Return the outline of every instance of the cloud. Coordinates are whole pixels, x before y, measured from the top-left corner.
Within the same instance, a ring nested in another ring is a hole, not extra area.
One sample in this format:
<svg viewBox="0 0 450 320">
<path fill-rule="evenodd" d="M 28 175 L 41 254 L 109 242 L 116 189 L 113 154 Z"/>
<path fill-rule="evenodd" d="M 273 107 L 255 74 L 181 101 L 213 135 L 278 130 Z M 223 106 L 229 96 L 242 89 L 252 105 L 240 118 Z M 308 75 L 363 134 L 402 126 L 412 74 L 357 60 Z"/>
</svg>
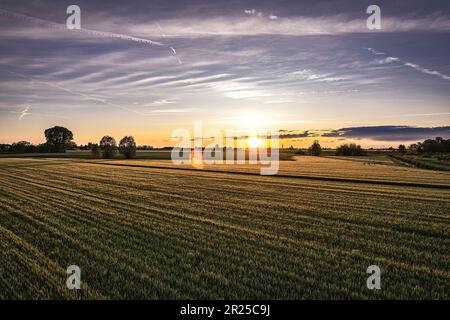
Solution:
<svg viewBox="0 0 450 320">
<path fill-rule="evenodd" d="M 191 17 L 181 17 L 161 19 L 149 22 L 135 21 L 130 21 L 129 17 L 123 17 L 116 15 L 97 14 L 93 13 L 90 17 L 95 23 L 96 29 L 83 29 L 79 31 L 69 31 L 65 29 L 65 25 L 27 16 L 29 26 L 20 28 L 14 27 L 6 27 L 2 32 L 2 38 L 23 38 L 36 39 L 36 35 L 43 39 L 57 36 L 47 30 L 52 29 L 64 31 L 59 37 L 66 37 L 68 32 L 104 38 L 114 38 L 146 44 L 165 46 L 175 54 L 169 45 L 149 38 L 163 38 L 166 42 L 175 37 L 198 38 L 216 36 L 234 37 L 264 35 L 306 36 L 315 35 L 335 35 L 361 33 L 371 33 L 375 31 L 367 29 L 365 16 L 359 19 L 349 18 L 344 15 L 300 16 L 281 17 L 271 14 L 267 15 L 267 19 L 262 19 L 265 14 L 250 8 L 243 11 L 247 16 L 234 15 L 229 16 Z M 445 16 L 430 16 L 422 18 L 383 17 L 383 28 L 375 32 L 380 33 L 409 32 L 416 31 L 450 31 L 450 19 Z M 24 15 L 0 9 L 0 14 L 4 14 L 8 18 L 17 20 Z M 121 34 L 114 32 L 120 26 Z"/>
<path fill-rule="evenodd" d="M 423 127 L 401 126 L 387 126 L 378 126 L 356 127 L 343 128 L 335 130 L 289 130 L 283 129 L 279 130 L 279 139 L 317 138 L 324 137 L 334 138 L 337 140 L 358 140 L 365 139 L 377 141 L 420 141 L 431 138 L 439 137 L 450 138 L 450 126 L 438 127 Z"/>
<path fill-rule="evenodd" d="M 378 51 L 372 48 L 368 47 L 369 48 L 364 48 L 367 50 L 372 53 L 376 55 L 385 55 L 385 53 Z"/>
<path fill-rule="evenodd" d="M 400 61 L 400 59 L 396 57 L 385 57 L 387 58 L 381 59 L 376 61 L 376 63 L 381 64 L 387 64 L 389 63 L 396 62 Z"/>
<path fill-rule="evenodd" d="M 83 33 L 92 36 L 104 38 L 113 38 L 128 41 L 132 41 L 141 44 L 156 46 L 162 46 L 168 47 L 170 51 L 174 56 L 177 60 L 180 65 L 182 62 L 173 46 L 156 41 L 151 40 L 147 38 L 137 37 L 126 34 L 121 34 L 117 33 L 91 29 L 84 28 L 76 29 L 68 29 L 65 24 L 56 23 L 52 21 L 37 18 L 20 13 L 2 9 L 0 7 L 0 15 L 10 18 L 18 20 L 26 21 L 35 25 L 38 25 L 45 28 L 48 28 L 65 32 L 79 33 Z M 161 28 L 159 24 L 157 25 Z"/>
<path fill-rule="evenodd" d="M 153 106 L 158 106 L 162 105 L 171 104 L 178 102 L 178 99 L 160 99 L 162 100 L 157 100 L 152 102 L 152 103 L 144 105 L 144 107 Z"/>
<path fill-rule="evenodd" d="M 307 69 L 303 69 L 303 70 L 296 71 L 289 74 L 291 76 L 298 77 L 298 78 L 310 81 L 321 82 L 332 82 L 346 80 L 346 78 L 344 77 L 336 76 L 332 74 L 329 73 L 325 74 L 315 73 L 311 70 Z"/>
<path fill-rule="evenodd" d="M 407 114 L 403 116 L 410 117 L 415 117 L 432 116 L 441 116 L 450 115 L 450 112 L 438 112 L 434 113 L 428 113 L 412 114 Z"/>
<path fill-rule="evenodd" d="M 267 23 L 267 19 L 261 19 L 262 13 L 248 9 L 247 17 L 213 17 L 201 19 L 188 18 L 169 19 L 158 23 L 163 23 L 166 37 L 194 37 L 217 36 L 236 36 L 269 35 L 303 36 L 310 35 L 333 35 L 353 33 L 374 33 L 367 28 L 365 18 L 359 19 L 349 19 L 342 15 L 334 15 L 313 17 L 301 16 L 282 18 L 271 14 L 271 23 Z M 383 28 L 376 31 L 382 33 L 422 31 L 450 31 L 450 20 L 446 17 L 429 17 L 417 19 L 403 19 L 392 17 L 383 17 Z M 153 29 L 146 24 L 125 25 L 127 32 L 136 33 L 148 36 L 155 35 Z"/>
<path fill-rule="evenodd" d="M 265 16 L 263 12 L 258 11 L 255 9 L 248 9 L 244 10 L 244 12 L 246 15 L 251 16 L 263 17 Z M 277 20 L 278 18 L 278 16 L 271 14 L 270 14 L 267 16 L 269 20 Z"/>
<path fill-rule="evenodd" d="M 47 86 L 72 95 L 81 97 L 85 99 L 94 101 L 99 102 L 105 105 L 124 110 L 138 114 L 143 115 L 139 112 L 130 108 L 107 101 L 102 98 L 98 98 L 94 96 L 83 93 L 76 91 L 63 87 L 56 83 L 47 81 L 40 80 L 34 77 L 29 76 L 16 72 L 5 70 L 8 73 L 37 83 L 42 84 Z"/>
<path fill-rule="evenodd" d="M 165 109 L 151 110 L 150 113 L 187 113 L 197 111 L 197 109 L 193 108 L 187 108 L 181 109 L 182 108 L 178 109 Z"/>
<path fill-rule="evenodd" d="M 103 10 L 89 9 L 89 14 L 83 15 L 83 25 L 92 30 L 132 35 L 137 38 L 148 39 L 174 46 L 153 46 L 123 39 L 50 28 L 34 22 L 1 17 L 2 22 L 0 63 L 6 68 L 39 80 L 33 87 L 27 87 L 27 78 L 8 77 L 4 72 L 1 76 L 0 108 L 21 105 L 31 98 L 33 116 L 22 120 L 35 119 L 37 112 L 66 115 L 76 125 L 90 121 L 106 108 L 112 117 L 125 121 L 128 116 L 121 106 L 145 113 L 147 117 L 161 117 L 167 128 L 171 123 L 164 117 L 179 118 L 188 121 L 197 116 L 207 121 L 212 117 L 222 118 L 250 109 L 260 109 L 268 114 L 275 110 L 288 114 L 275 124 L 279 127 L 288 127 L 287 121 L 292 121 L 290 128 L 300 127 L 298 118 L 311 123 L 325 114 L 330 118 L 348 119 L 347 125 L 339 124 L 334 128 L 362 124 L 353 120 L 356 106 L 380 102 L 380 108 L 373 109 L 367 105 L 367 114 L 377 116 L 393 110 L 384 106 L 394 101 L 398 113 L 403 114 L 419 109 L 409 103 L 418 96 L 428 101 L 426 113 L 445 111 L 440 102 L 448 99 L 443 82 L 432 88 L 417 82 L 428 76 L 410 82 L 410 69 L 417 66 L 404 65 L 383 53 L 371 48 L 372 55 L 360 49 L 365 46 L 388 48 L 402 57 L 402 50 L 411 50 L 412 44 L 431 34 L 413 32 L 386 36 L 374 31 L 364 36 L 354 33 L 367 32 L 364 14 L 351 16 L 334 15 L 334 10 L 325 10 L 319 13 L 298 9 L 299 4 L 282 6 L 271 2 L 270 6 L 259 5 L 254 10 L 264 12 L 264 18 L 243 13 L 243 8 L 252 11 L 253 5 L 220 10 L 221 4 L 203 0 L 204 6 L 192 8 L 169 4 L 150 10 L 125 5 L 118 13 L 111 5 Z M 404 19 L 395 28 L 389 28 L 389 17 L 383 17 L 383 32 L 424 29 L 435 30 L 448 30 L 448 20 L 438 18 Z M 434 57 L 427 56 L 417 62 L 426 67 L 428 61 L 445 66 L 445 35 L 434 33 L 428 39 Z M 17 5 L 16 10 L 49 19 L 65 19 L 64 10 L 60 17 L 53 6 L 40 6 L 41 11 Z M 423 120 L 409 118 L 408 124 L 431 125 Z M 188 115 L 187 111 L 194 107 L 203 112 Z M 136 117 L 132 111 L 131 118 L 144 122 L 145 117 Z M 175 61 L 175 52 L 183 61 L 182 65 Z M 369 63 L 376 58 L 383 61 L 378 65 Z M 304 131 L 288 133 L 304 137 Z M 399 73 L 387 72 L 393 67 L 399 69 Z M 440 120 L 432 125 L 447 125 Z M 170 104 L 176 96 L 179 102 Z M 271 20 L 269 14 L 278 17 Z M 20 114 L 14 114 L 15 121 Z M 431 79 L 440 82 L 440 78 Z"/>
<path fill-rule="evenodd" d="M 64 24 L 57 23 L 43 19 L 41 19 L 26 15 L 20 13 L 2 9 L 0 7 L 0 15 L 10 18 L 26 21 L 34 24 L 49 28 L 54 29 L 70 32 L 80 32 L 95 36 L 109 38 L 117 38 L 123 40 L 128 40 L 136 42 L 141 43 L 160 46 L 166 46 L 168 45 L 159 42 L 148 39 L 140 38 L 122 34 L 101 31 L 83 28 L 79 29 L 68 29 L 66 25 Z M 173 53 L 176 55 L 176 52 Z"/>
<path fill-rule="evenodd" d="M 367 127 L 354 127 L 338 129 L 331 132 L 322 134 L 323 137 L 330 137 L 354 139 L 367 139 L 381 141 L 418 141 L 430 138 L 434 138 L 439 136 L 445 138 L 450 138 L 450 126 L 438 127 L 422 127 L 400 126 L 371 126 Z"/>
</svg>

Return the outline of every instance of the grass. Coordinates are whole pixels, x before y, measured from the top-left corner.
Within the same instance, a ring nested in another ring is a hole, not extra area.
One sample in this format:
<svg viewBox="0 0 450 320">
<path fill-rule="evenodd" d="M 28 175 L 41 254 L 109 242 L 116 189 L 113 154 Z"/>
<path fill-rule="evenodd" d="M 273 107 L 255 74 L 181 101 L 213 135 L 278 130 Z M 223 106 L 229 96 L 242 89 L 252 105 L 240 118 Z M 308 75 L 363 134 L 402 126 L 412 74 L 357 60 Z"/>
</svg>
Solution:
<svg viewBox="0 0 450 320">
<path fill-rule="evenodd" d="M 419 168 L 434 170 L 446 171 L 450 171 L 450 160 L 439 160 L 438 156 L 408 155 L 402 155 L 394 154 L 390 156 L 393 157 L 392 158 L 413 166 Z"/>
<path fill-rule="evenodd" d="M 449 254 L 450 244 L 450 189 L 379 185 L 375 181 L 384 180 L 450 184 L 449 173 L 381 165 L 367 166 L 360 162 L 326 158 L 301 157 L 296 161 L 281 162 L 281 172 L 284 177 L 266 177 L 254 175 L 238 175 L 227 172 L 185 171 L 171 169 L 169 162 L 137 160 L 0 159 L 0 298 L 65 299 L 93 298 L 98 299 L 133 298 L 164 299 L 226 299 L 381 298 L 396 299 L 419 298 L 448 299 L 450 290 Z M 80 266 L 82 274 L 82 290 L 73 292 L 65 288 L 66 268 L 73 263 Z M 358 173 L 374 183 L 357 183 L 299 179 L 294 176 L 307 173 L 315 176 L 356 177 Z M 382 290 L 373 291 L 366 289 L 367 267 L 373 264 L 379 265 L 382 272 Z M 123 164 L 128 166 L 107 166 L 101 162 Z M 243 166 L 232 170 L 246 171 L 255 169 Z M 132 167 L 147 164 L 154 167 Z"/>
<path fill-rule="evenodd" d="M 95 159 L 95 157 L 90 150 L 68 150 L 64 153 L 34 153 L 18 154 L 4 153 L 0 153 L 0 159 L 3 158 L 60 158 L 83 159 Z M 136 150 L 136 158 L 141 159 L 148 159 L 171 160 L 171 150 Z M 117 153 L 117 158 L 123 158 L 123 156 Z"/>
</svg>

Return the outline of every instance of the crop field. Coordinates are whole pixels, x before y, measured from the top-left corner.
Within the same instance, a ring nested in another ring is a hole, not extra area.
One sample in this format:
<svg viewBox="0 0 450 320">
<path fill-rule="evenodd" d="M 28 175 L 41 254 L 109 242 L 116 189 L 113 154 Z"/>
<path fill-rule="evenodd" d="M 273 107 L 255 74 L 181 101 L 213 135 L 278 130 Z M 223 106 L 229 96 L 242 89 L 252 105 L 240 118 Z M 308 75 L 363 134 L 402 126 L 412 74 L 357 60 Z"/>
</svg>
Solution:
<svg viewBox="0 0 450 320">
<path fill-rule="evenodd" d="M 254 174 L 258 170 L 249 166 L 233 167 L 206 167 L 201 170 L 182 170 L 168 162 L 156 160 L 123 160 L 8 158 L 0 159 L 0 299 L 47 299 L 132 299 L 382 299 L 450 299 L 450 173 L 380 164 L 370 165 L 363 162 L 328 158 L 299 157 L 296 161 L 281 161 L 279 176 L 262 176 Z M 66 288 L 66 267 L 74 264 L 81 268 L 81 290 L 71 291 Z M 368 290 L 366 268 L 377 264 L 381 270 L 381 290 Z M 404 185 L 388 185 L 385 181 L 400 182 Z"/>
<path fill-rule="evenodd" d="M 310 157 L 302 156 L 296 158 L 296 161 L 281 161 L 279 167 L 279 175 L 296 177 L 325 178 L 335 178 L 338 180 L 378 182 L 393 182 L 404 183 L 413 185 L 417 184 L 450 186 L 450 172 L 437 171 L 399 166 L 391 161 L 383 165 L 378 164 L 383 160 L 376 160 L 374 165 L 372 159 L 367 160 L 364 156 L 361 160 L 355 160 L 350 157 L 344 160 L 325 157 Z M 192 165 L 175 165 L 170 161 L 149 161 L 137 160 L 98 160 L 99 163 L 118 165 L 142 167 L 154 167 L 192 169 Z M 268 167 L 268 165 L 224 165 L 204 165 L 195 169 L 232 172 L 241 172 L 259 174 L 261 167 Z"/>
</svg>

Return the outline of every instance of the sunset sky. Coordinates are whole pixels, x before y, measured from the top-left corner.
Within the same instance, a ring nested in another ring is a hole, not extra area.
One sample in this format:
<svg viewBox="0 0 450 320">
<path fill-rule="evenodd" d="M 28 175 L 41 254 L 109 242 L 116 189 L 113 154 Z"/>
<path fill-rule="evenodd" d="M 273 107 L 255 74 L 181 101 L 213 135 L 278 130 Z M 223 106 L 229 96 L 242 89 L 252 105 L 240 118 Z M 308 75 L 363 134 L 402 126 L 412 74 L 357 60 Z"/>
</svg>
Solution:
<svg viewBox="0 0 450 320">
<path fill-rule="evenodd" d="M 61 125 L 73 130 L 76 143 L 98 142 L 105 133 L 120 139 L 123 135 L 133 135 L 139 144 L 166 146 L 175 144 L 169 139 L 173 130 L 179 128 L 191 129 L 194 121 L 202 121 L 205 128 L 230 129 L 281 129 L 284 145 L 305 146 L 318 137 L 325 146 L 334 146 L 345 141 L 356 141 L 366 147 L 381 147 L 413 142 L 436 136 L 450 137 L 450 1 L 265 1 L 137 1 L 33 1 L 3 0 L 0 5 L 0 143 L 26 140 L 35 143 L 44 142 L 43 131 L 50 126 Z M 66 7 L 76 3 L 81 9 L 81 31 L 66 30 Z M 382 30 L 368 30 L 366 8 L 371 4 L 380 5 L 382 17 Z"/>
</svg>

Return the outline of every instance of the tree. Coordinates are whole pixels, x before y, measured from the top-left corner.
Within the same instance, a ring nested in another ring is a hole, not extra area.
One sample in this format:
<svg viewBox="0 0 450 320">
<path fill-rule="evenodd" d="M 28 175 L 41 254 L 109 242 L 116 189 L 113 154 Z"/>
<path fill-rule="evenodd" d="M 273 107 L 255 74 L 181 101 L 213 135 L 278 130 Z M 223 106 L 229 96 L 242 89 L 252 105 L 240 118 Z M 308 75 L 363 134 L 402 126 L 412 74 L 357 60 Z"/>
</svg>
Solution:
<svg viewBox="0 0 450 320">
<path fill-rule="evenodd" d="M 398 152 L 403 153 L 407 152 L 406 151 L 406 146 L 402 144 L 400 144 L 398 148 Z"/>
<path fill-rule="evenodd" d="M 425 153 L 429 154 L 442 153 L 449 153 L 450 151 L 450 139 L 444 139 L 441 137 L 437 137 L 434 139 L 428 139 L 422 142 L 423 143 L 419 142 L 416 144 L 411 144 L 408 149 L 412 152 L 417 153 Z"/>
<path fill-rule="evenodd" d="M 429 139 L 425 140 L 422 144 L 423 152 L 428 153 L 444 153 L 445 151 L 445 139 L 441 138 L 442 137 L 438 137 L 435 139 Z"/>
<path fill-rule="evenodd" d="M 68 129 L 60 126 L 56 126 L 45 130 L 45 137 L 47 141 L 47 145 L 55 152 L 65 152 L 66 148 L 70 143 L 73 139 L 73 133 Z"/>
<path fill-rule="evenodd" d="M 117 146 L 116 142 L 114 138 L 110 136 L 104 136 L 101 140 L 99 144 L 100 149 L 104 158 L 113 158 L 115 155 L 117 151 Z"/>
<path fill-rule="evenodd" d="M 0 144 L 0 152 L 5 152 L 10 150 L 11 145 L 7 144 Z"/>
<path fill-rule="evenodd" d="M 27 141 L 18 141 L 20 142 L 15 142 L 10 146 L 9 151 L 17 153 L 23 153 L 34 152 L 35 150 L 34 146 L 29 142 Z"/>
<path fill-rule="evenodd" d="M 136 144 L 134 138 L 131 136 L 124 136 L 126 137 L 122 138 L 119 144 L 119 152 L 125 156 L 128 159 L 135 157 L 136 153 Z"/>
<path fill-rule="evenodd" d="M 322 149 L 320 145 L 318 140 L 315 140 L 311 146 L 309 147 L 308 152 L 310 155 L 315 156 L 319 156 L 321 153 Z"/>
<path fill-rule="evenodd" d="M 420 141 L 419 143 L 415 143 L 410 145 L 408 149 L 410 150 L 408 151 L 415 153 L 422 152 L 422 147 Z"/>
<path fill-rule="evenodd" d="M 450 139 L 446 139 L 448 140 L 444 140 L 443 143 L 444 148 L 444 152 L 449 153 L 450 153 Z"/>
<path fill-rule="evenodd" d="M 91 152 L 94 156 L 96 158 L 100 158 L 101 154 L 100 155 L 100 150 L 98 144 L 96 144 L 88 143 L 90 144 L 90 148 Z"/>
</svg>

